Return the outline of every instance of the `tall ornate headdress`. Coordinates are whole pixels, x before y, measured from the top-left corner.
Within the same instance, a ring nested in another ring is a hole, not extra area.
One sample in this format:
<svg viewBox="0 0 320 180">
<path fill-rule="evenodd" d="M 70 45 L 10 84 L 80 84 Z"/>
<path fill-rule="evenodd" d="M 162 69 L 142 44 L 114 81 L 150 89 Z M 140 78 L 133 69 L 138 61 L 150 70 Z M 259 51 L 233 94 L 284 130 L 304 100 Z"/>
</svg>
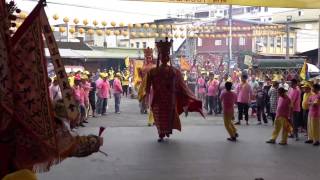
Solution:
<svg viewBox="0 0 320 180">
<path fill-rule="evenodd" d="M 147 57 L 151 57 L 149 56 L 153 57 L 153 49 L 148 47 L 145 49 L 144 50 L 144 56 Z"/>
<path fill-rule="evenodd" d="M 169 56 L 170 56 L 170 52 L 172 44 L 173 44 L 173 40 L 168 41 L 168 38 L 166 38 L 165 41 L 160 40 L 159 42 L 156 42 L 156 46 L 158 51 L 158 53 L 157 68 L 159 65 L 159 59 L 161 53 L 162 57 Z"/>
</svg>

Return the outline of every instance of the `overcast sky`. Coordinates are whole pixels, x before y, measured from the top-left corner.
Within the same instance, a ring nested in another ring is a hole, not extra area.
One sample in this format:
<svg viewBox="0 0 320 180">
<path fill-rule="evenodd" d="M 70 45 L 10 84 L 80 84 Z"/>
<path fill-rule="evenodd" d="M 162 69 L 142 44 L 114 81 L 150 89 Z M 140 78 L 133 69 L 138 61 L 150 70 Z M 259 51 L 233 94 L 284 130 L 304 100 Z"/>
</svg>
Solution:
<svg viewBox="0 0 320 180">
<path fill-rule="evenodd" d="M 76 17 L 82 22 L 83 19 L 87 19 L 91 22 L 95 19 L 99 21 L 106 20 L 110 24 L 111 21 L 120 22 L 131 23 L 151 21 L 155 19 L 163 18 L 167 17 L 168 13 L 174 14 L 181 13 L 185 12 L 199 5 L 191 5 L 175 4 L 147 2 L 133 2 L 117 0 L 47 0 L 48 4 L 49 5 L 45 8 L 51 22 L 53 14 L 57 13 L 60 17 L 60 22 L 66 16 L 72 19 Z M 21 9 L 30 12 L 35 5 L 37 1 L 27 0 L 15 0 Z M 58 3 L 62 3 L 73 4 L 81 6 L 86 6 L 98 8 L 99 9 L 92 9 L 79 7 L 58 5 L 56 4 L 52 4 L 49 2 Z M 97 10 L 102 9 L 104 10 Z"/>
</svg>

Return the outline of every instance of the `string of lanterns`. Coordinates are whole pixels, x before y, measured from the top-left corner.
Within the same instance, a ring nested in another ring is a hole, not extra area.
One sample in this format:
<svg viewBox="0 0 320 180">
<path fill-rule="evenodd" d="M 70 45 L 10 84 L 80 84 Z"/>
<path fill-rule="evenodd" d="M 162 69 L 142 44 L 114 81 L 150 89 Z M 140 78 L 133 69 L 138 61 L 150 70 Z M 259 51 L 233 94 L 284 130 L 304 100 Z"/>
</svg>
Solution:
<svg viewBox="0 0 320 180">
<path fill-rule="evenodd" d="M 74 27 L 69 28 L 69 33 L 73 34 L 77 32 L 80 34 L 85 34 L 103 36 L 103 35 L 110 36 L 122 36 L 126 37 L 129 36 L 133 38 L 155 38 L 159 37 L 180 38 L 229 38 L 229 26 L 215 26 L 211 25 L 205 26 L 196 26 L 178 27 L 172 24 L 159 24 L 161 25 L 147 23 L 141 24 L 140 23 L 132 24 L 131 23 L 126 26 L 123 22 L 117 23 L 113 21 L 110 22 L 110 26 L 107 28 L 108 23 L 105 21 L 98 22 L 96 19 L 92 21 L 93 28 L 92 26 L 88 26 L 89 22 L 86 18 L 81 23 L 86 27 L 75 28 L 80 24 L 80 20 L 78 18 L 74 18 L 73 21 Z M 285 35 L 284 28 L 286 27 L 282 25 L 264 25 L 262 26 L 236 26 L 232 27 L 232 37 L 252 37 L 275 36 L 281 36 Z M 27 16 L 27 14 L 22 12 L 18 15 L 20 19 L 25 19 Z M 66 27 L 60 26 L 59 28 L 59 32 L 64 33 L 66 32 Z M 65 17 L 62 19 L 64 23 L 68 24 L 71 20 L 67 17 Z M 54 14 L 52 17 L 56 22 L 60 18 L 58 14 Z M 158 32 L 140 32 L 143 31 L 147 31 L 149 30 Z M 21 26 L 21 22 L 17 23 L 17 27 Z M 98 26 L 101 24 L 102 28 Z"/>
</svg>

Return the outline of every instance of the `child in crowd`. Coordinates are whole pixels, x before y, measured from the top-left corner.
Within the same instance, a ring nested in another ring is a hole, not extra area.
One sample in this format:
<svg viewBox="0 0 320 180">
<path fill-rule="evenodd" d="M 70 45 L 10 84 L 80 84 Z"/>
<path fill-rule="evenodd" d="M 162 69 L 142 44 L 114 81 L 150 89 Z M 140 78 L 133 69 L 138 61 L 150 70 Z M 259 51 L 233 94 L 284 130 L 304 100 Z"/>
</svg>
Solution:
<svg viewBox="0 0 320 180">
<path fill-rule="evenodd" d="M 257 113 L 258 125 L 261 125 L 261 118 L 263 118 L 263 121 L 266 125 L 268 122 L 265 112 L 266 103 L 267 99 L 267 95 L 265 90 L 263 88 L 263 82 L 259 82 L 259 85 L 256 91 L 256 97 Z"/>
<path fill-rule="evenodd" d="M 226 129 L 230 136 L 230 138 L 226 138 L 230 141 L 236 141 L 236 140 L 238 136 L 237 130 L 234 126 L 232 122 L 232 121 L 234 118 L 234 105 L 237 101 L 237 95 L 233 92 L 231 91 L 232 87 L 232 83 L 230 82 L 226 82 L 225 84 L 225 88 L 226 88 L 222 93 L 220 97 L 221 100 L 223 105 L 223 112 L 224 124 Z"/>
</svg>

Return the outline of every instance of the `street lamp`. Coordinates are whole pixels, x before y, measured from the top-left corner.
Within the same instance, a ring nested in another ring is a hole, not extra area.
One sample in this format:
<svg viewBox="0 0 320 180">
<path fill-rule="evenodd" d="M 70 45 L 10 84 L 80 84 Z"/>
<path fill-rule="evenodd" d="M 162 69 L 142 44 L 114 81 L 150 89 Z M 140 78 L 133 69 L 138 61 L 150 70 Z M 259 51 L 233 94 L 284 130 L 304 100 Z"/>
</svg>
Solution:
<svg viewBox="0 0 320 180">
<path fill-rule="evenodd" d="M 287 15 L 286 30 L 286 35 L 287 33 L 286 42 L 286 59 L 288 60 L 290 59 L 289 54 L 289 49 L 290 51 L 289 47 L 290 33 L 290 29 L 289 24 L 292 20 L 292 16 L 290 14 L 288 17 Z"/>
</svg>

